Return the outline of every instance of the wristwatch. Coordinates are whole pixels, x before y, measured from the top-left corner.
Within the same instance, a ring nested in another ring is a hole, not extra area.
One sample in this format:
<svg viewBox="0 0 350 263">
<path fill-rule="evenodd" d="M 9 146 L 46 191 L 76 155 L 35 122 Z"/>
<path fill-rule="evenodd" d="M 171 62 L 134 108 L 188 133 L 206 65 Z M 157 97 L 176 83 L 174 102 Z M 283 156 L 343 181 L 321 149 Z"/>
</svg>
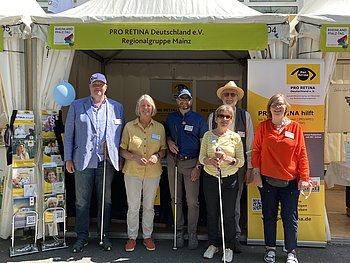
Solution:
<svg viewBox="0 0 350 263">
<path fill-rule="evenodd" d="M 157 152 L 153 154 L 159 159 L 160 158 L 160 154 L 161 153 Z"/>
<path fill-rule="evenodd" d="M 203 165 L 199 164 L 197 166 L 196 164 L 196 169 L 199 170 L 203 167 L 201 166 Z"/>
</svg>

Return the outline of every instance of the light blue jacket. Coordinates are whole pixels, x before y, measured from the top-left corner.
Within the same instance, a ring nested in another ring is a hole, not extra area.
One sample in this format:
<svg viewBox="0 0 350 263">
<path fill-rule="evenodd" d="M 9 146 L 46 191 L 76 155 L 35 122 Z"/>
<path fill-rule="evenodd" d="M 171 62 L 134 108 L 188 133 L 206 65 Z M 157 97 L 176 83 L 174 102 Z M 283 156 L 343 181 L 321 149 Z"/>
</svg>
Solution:
<svg viewBox="0 0 350 263">
<path fill-rule="evenodd" d="M 91 104 L 91 96 L 76 100 L 71 104 L 69 109 L 65 124 L 64 145 L 64 161 L 72 160 L 74 164 L 75 169 L 79 171 L 86 169 L 93 154 L 96 142 L 96 129 L 92 121 L 93 116 Z M 120 103 L 110 99 L 106 99 L 107 113 L 106 137 L 108 153 L 111 162 L 116 170 L 120 171 L 119 162 L 119 148 L 122 131 L 125 124 L 124 113 L 124 108 Z"/>
</svg>

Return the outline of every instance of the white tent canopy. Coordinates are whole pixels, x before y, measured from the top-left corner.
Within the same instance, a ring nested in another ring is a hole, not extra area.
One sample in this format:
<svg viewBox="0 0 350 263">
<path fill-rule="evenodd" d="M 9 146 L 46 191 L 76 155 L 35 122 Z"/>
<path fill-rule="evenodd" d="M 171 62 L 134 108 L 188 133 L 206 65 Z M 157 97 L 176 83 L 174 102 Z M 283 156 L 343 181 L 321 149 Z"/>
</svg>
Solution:
<svg viewBox="0 0 350 263">
<path fill-rule="evenodd" d="M 309 1 L 305 1 L 304 7 L 300 11 L 298 15 L 298 20 L 301 21 L 312 24 L 320 25 L 323 24 L 350 24 L 350 16 L 348 10 L 350 10 L 350 0 L 323 0 L 313 1 L 307 0 Z"/>
<path fill-rule="evenodd" d="M 2 95 L 0 101 L 0 114 L 4 111 L 8 119 L 11 116 L 13 109 L 24 109 L 27 107 L 26 102 L 27 91 L 26 86 L 27 65 L 25 63 L 27 54 L 25 48 L 25 38 L 29 38 L 31 22 L 30 15 L 42 15 L 46 13 L 35 0 L 0 0 L 1 7 L 0 10 L 0 25 L 5 27 L 4 38 L 4 51 L 0 52 L 0 90 Z M 0 215 L 0 237 L 6 238 L 10 235 L 12 214 L 13 214 L 12 201 L 12 179 L 10 175 L 5 182 L 3 203 Z M 4 159 L 6 155 L 4 147 L 2 148 L 0 154 Z M 5 169 L 5 167 L 0 167 L 0 169 L 5 170 L 5 174 L 9 175 L 10 169 Z"/>
<path fill-rule="evenodd" d="M 132 0 L 91 0 L 77 7 L 55 15 L 48 15 L 41 17 L 34 16 L 33 19 L 36 23 L 47 23 L 49 18 L 50 23 L 88 23 L 105 22 L 109 23 L 142 22 L 173 22 L 196 23 L 257 23 L 285 23 L 288 19 L 287 15 L 270 14 L 272 15 L 263 14 L 250 8 L 236 0 L 150 0 L 146 1 Z"/>
<path fill-rule="evenodd" d="M 30 32 L 31 20 L 31 15 L 41 15 L 45 14 L 44 10 L 39 5 L 36 0 L 0 0 L 1 7 L 0 12 L 0 25 L 17 25 L 23 23 L 25 26 L 25 32 L 28 33 Z"/>
</svg>

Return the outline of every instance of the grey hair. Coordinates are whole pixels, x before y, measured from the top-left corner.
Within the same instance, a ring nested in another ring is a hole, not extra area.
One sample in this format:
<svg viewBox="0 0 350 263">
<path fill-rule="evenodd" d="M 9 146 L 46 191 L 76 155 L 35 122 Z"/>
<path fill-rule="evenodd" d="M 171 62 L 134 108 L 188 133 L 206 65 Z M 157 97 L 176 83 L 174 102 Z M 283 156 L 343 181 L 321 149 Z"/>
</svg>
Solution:
<svg viewBox="0 0 350 263">
<path fill-rule="evenodd" d="M 233 119 L 234 112 L 232 108 L 232 106 L 228 105 L 222 105 L 218 107 L 215 112 L 215 118 L 222 112 L 226 111 L 230 113 L 230 114 Z"/>
<path fill-rule="evenodd" d="M 140 112 L 139 111 L 140 105 L 142 100 L 146 100 L 148 103 L 152 105 L 152 115 L 151 115 L 152 117 L 156 115 L 157 111 L 154 101 L 151 96 L 147 94 L 143 94 L 138 100 L 136 104 L 135 112 L 138 117 L 140 116 Z"/>
</svg>

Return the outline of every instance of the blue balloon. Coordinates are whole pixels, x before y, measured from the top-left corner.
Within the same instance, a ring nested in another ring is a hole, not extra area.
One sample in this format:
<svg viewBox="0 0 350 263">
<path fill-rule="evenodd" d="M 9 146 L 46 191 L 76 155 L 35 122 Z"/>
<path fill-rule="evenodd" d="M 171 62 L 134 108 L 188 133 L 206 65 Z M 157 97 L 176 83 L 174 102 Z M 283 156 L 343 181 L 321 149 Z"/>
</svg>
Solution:
<svg viewBox="0 0 350 263">
<path fill-rule="evenodd" d="M 62 81 L 55 87 L 53 91 L 53 95 L 54 101 L 58 104 L 62 106 L 67 106 L 71 104 L 74 100 L 76 95 L 74 87 L 69 83 L 66 81 Z"/>
</svg>

